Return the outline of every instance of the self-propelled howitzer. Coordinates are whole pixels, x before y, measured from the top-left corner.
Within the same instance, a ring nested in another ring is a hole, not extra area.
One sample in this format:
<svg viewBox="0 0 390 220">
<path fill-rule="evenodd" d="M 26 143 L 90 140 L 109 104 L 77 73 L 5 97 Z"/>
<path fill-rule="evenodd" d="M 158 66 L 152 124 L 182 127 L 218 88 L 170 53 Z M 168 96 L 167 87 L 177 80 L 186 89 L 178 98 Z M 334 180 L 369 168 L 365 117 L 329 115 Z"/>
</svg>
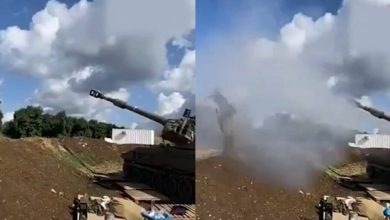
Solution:
<svg viewBox="0 0 390 220">
<path fill-rule="evenodd" d="M 178 119 L 168 119 L 150 112 L 140 109 L 135 106 L 130 105 L 121 100 L 109 97 L 96 90 L 91 90 L 90 95 L 94 97 L 106 100 L 112 103 L 119 108 L 126 109 L 133 112 L 145 117 L 162 125 L 163 129 L 161 135 L 162 138 L 169 141 L 173 143 L 179 147 L 194 148 L 195 142 L 195 116 L 191 116 L 191 110 L 187 109 L 185 111 L 182 118 Z"/>
<path fill-rule="evenodd" d="M 123 171 L 124 175 L 133 181 L 143 183 L 151 186 L 155 189 L 168 196 L 178 203 L 193 203 L 195 198 L 195 116 L 191 116 L 191 111 L 187 109 L 184 113 L 182 118 L 178 119 L 168 119 L 156 114 L 151 113 L 130 105 L 121 100 L 109 97 L 96 90 L 91 90 L 90 95 L 96 98 L 103 99 L 112 103 L 117 107 L 131 111 L 158 123 L 163 126 L 161 137 L 165 140 L 167 140 L 173 144 L 173 146 L 166 143 L 155 145 L 140 145 L 121 155 L 124 161 L 123 166 Z"/>
</svg>

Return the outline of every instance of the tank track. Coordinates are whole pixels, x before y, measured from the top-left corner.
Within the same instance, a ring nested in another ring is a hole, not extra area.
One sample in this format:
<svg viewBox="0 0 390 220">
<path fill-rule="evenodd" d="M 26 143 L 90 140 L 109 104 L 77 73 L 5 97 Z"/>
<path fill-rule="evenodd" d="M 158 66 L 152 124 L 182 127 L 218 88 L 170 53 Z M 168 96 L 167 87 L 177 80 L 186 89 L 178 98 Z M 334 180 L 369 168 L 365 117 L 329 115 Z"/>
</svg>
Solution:
<svg viewBox="0 0 390 220">
<path fill-rule="evenodd" d="M 378 164 L 370 163 L 368 163 L 366 168 L 366 172 L 369 178 L 372 179 L 380 180 L 380 181 L 385 183 L 390 184 L 390 167 L 383 166 Z"/>
<path fill-rule="evenodd" d="M 163 170 L 140 165 L 133 163 L 126 163 L 126 161 L 123 165 L 123 171 L 126 177 L 130 180 L 138 183 L 142 183 L 152 187 L 161 193 L 167 196 L 175 202 L 178 203 L 182 203 L 193 204 L 195 201 L 195 175 L 191 175 L 176 173 L 174 173 L 170 170 Z"/>
</svg>

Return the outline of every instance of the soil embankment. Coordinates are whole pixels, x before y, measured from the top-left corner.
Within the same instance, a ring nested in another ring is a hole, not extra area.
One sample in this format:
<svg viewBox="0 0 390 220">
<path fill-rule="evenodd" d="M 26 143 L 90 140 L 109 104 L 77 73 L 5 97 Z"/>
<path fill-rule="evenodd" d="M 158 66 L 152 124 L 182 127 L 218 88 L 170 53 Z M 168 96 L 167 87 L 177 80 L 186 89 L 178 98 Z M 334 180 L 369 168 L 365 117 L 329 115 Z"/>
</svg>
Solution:
<svg viewBox="0 0 390 220">
<path fill-rule="evenodd" d="M 38 138 L 30 138 L 15 140 L 3 138 L 0 141 L 0 212 L 3 219 L 11 220 L 28 219 L 70 219 L 70 211 L 69 207 L 77 194 L 87 194 L 100 196 L 115 193 L 97 186 L 90 182 L 85 172 L 79 171 L 82 167 L 78 161 L 68 153 L 66 149 L 70 149 L 80 159 L 88 166 L 97 172 L 111 172 L 120 169 L 122 161 L 121 162 L 120 153 L 131 147 L 125 146 L 118 147 L 100 140 L 81 138 L 50 139 Z"/>
</svg>

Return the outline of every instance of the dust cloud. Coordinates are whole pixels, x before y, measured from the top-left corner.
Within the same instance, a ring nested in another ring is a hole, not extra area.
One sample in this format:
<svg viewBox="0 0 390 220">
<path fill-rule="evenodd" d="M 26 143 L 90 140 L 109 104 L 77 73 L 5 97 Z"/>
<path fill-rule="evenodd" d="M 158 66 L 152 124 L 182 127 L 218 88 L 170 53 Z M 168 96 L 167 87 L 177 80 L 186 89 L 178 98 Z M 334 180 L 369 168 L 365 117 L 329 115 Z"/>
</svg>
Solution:
<svg viewBox="0 0 390 220">
<path fill-rule="evenodd" d="M 295 15 L 291 22 L 281 28 L 276 39 L 261 38 L 254 33 L 237 31 L 217 37 L 204 47 L 198 48 L 197 69 L 197 150 L 208 148 L 223 150 L 223 136 L 218 126 L 215 110 L 217 106 L 208 97 L 217 87 L 237 110 L 234 119 L 234 145 L 237 156 L 254 170 L 254 175 L 293 187 L 310 184 L 318 171 L 324 170 L 328 165 L 344 160 L 348 140 L 352 140 L 355 133 L 359 131 L 371 132 L 373 128 L 378 128 L 383 133 L 390 131 L 388 123 L 374 118 L 368 114 L 356 108 L 351 100 L 362 100 L 371 104 L 373 96 L 387 97 L 390 86 L 390 52 L 384 36 L 390 37 L 390 32 L 385 30 L 386 21 L 390 18 L 390 8 L 377 1 L 358 0 L 344 2 L 342 8 L 335 15 L 328 13 L 315 20 L 301 13 Z M 371 34 L 362 34 L 366 26 L 356 25 L 365 15 L 365 23 L 370 26 Z M 256 19 L 262 19 L 260 14 Z"/>
</svg>

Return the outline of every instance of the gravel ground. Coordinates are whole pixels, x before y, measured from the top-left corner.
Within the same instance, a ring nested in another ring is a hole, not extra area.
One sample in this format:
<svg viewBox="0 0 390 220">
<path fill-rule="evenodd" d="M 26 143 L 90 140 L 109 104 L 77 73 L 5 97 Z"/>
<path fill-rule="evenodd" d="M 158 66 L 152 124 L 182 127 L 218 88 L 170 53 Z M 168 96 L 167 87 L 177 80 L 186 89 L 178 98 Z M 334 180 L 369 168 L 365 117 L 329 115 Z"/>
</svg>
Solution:
<svg viewBox="0 0 390 220">
<path fill-rule="evenodd" d="M 262 219 L 266 220 L 287 219 L 318 219 L 315 207 L 323 195 L 344 196 L 361 196 L 361 193 L 344 188 L 322 173 L 318 173 L 316 180 L 309 186 L 293 189 L 267 182 L 259 177 L 255 178 L 248 173 L 248 169 L 240 161 L 219 157 L 213 157 L 197 162 L 197 180 L 196 184 L 197 196 L 197 219 Z"/>
</svg>

